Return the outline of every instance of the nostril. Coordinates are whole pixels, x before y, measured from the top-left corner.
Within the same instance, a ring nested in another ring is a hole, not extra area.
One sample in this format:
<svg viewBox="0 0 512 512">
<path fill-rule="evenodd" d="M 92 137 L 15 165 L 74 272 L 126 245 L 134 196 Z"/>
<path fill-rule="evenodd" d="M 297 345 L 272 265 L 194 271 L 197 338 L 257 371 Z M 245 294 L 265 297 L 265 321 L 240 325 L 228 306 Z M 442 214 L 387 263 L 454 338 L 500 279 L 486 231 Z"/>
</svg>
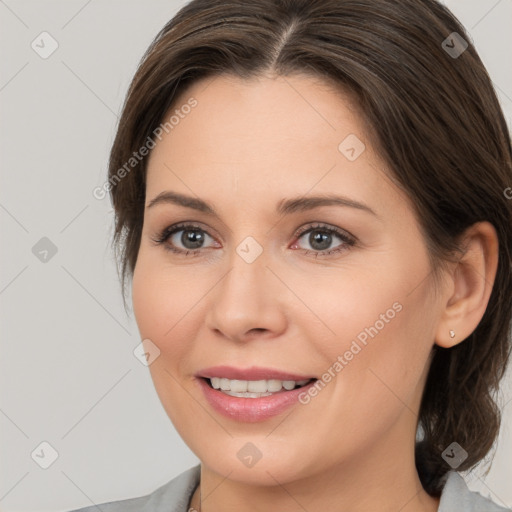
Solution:
<svg viewBox="0 0 512 512">
<path fill-rule="evenodd" d="M 259 332 L 264 332 L 267 330 L 264 328 L 254 328 L 249 331 L 249 334 Z"/>
</svg>

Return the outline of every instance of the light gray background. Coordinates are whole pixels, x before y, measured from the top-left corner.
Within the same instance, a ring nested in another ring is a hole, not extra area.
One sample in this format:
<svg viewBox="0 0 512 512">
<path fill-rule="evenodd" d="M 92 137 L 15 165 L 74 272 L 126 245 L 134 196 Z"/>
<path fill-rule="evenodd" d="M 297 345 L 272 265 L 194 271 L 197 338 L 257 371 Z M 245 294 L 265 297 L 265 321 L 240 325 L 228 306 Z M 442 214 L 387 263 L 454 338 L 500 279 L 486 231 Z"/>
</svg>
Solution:
<svg viewBox="0 0 512 512">
<path fill-rule="evenodd" d="M 153 388 L 148 369 L 135 358 L 132 352 L 140 341 L 135 322 L 124 313 L 116 272 L 108 245 L 113 219 L 109 199 L 95 200 L 91 191 L 105 182 L 108 153 L 126 88 L 146 47 L 160 29 L 185 2 L 166 0 L 137 1 L 107 0 L 0 0 L 1 74 L 0 78 L 1 164 L 0 217 L 1 228 L 0 293 L 1 316 L 0 401 L 0 511 L 58 511 L 146 494 L 199 461 L 180 439 L 166 415 Z M 451 0 L 446 3 L 467 27 L 498 91 L 509 125 L 512 117 L 512 68 L 509 60 L 512 47 L 512 0 Z M 494 464 L 488 474 L 465 475 L 470 487 L 512 508 L 512 468 L 512 380 L 509 373 L 503 395 L 504 419 Z M 30 46 L 43 30 L 49 32 L 60 46 L 51 56 L 43 60 Z M 30 456 L 43 440 L 49 442 L 58 453 L 58 459 L 47 469 L 42 469 Z M 43 263 L 32 253 L 32 248 L 42 237 L 50 238 L 58 252 Z"/>
</svg>

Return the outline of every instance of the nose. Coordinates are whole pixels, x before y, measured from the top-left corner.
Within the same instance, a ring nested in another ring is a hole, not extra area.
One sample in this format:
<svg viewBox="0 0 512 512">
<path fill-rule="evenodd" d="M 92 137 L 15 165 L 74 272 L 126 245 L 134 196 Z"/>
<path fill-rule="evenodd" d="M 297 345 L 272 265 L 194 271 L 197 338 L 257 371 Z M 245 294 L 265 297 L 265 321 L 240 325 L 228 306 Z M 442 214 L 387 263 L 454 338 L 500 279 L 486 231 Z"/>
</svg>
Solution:
<svg viewBox="0 0 512 512">
<path fill-rule="evenodd" d="M 248 262 L 237 253 L 233 251 L 229 269 L 210 293 L 210 299 L 206 321 L 207 327 L 218 335 L 235 342 L 246 342 L 253 339 L 268 339 L 279 336 L 286 328 L 285 303 L 281 300 L 286 296 L 285 287 L 268 266 L 269 261 L 264 250 L 253 262 Z"/>
</svg>

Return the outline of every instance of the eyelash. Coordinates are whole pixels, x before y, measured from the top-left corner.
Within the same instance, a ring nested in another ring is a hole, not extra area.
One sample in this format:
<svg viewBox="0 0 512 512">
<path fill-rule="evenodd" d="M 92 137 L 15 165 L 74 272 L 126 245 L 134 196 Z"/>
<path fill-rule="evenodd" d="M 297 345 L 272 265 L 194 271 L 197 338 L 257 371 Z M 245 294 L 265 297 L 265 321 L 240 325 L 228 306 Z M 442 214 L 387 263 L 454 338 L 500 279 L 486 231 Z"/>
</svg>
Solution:
<svg viewBox="0 0 512 512">
<path fill-rule="evenodd" d="M 343 244 L 337 248 L 323 251 L 313 251 L 306 249 L 300 249 L 307 255 L 312 254 L 316 257 L 321 256 L 328 256 L 334 253 L 340 253 L 356 245 L 356 238 L 342 230 L 320 223 L 313 224 L 299 229 L 295 236 L 298 239 L 305 234 L 314 231 L 333 234 L 340 238 Z M 155 244 L 159 245 L 163 245 L 165 250 L 172 252 L 184 257 L 193 256 L 198 256 L 203 249 L 185 250 L 176 248 L 166 243 L 171 236 L 180 231 L 199 231 L 205 233 L 212 238 L 204 229 L 197 225 L 186 223 L 182 223 L 165 228 L 159 235 L 152 239 Z"/>
</svg>

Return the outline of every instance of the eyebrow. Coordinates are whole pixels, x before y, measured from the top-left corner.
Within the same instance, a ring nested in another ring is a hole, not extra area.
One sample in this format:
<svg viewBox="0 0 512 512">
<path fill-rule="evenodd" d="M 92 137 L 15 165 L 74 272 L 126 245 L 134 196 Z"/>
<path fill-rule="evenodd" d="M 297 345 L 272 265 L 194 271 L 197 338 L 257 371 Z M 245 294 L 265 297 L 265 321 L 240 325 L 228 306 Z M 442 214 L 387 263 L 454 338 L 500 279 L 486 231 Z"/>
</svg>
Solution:
<svg viewBox="0 0 512 512">
<path fill-rule="evenodd" d="M 276 208 L 276 213 L 283 215 L 288 215 L 298 212 L 302 212 L 324 206 L 338 206 L 354 208 L 371 214 L 378 218 L 379 217 L 375 211 L 366 204 L 341 196 L 327 194 L 322 195 L 303 197 L 299 197 L 288 199 L 283 199 L 278 202 Z M 173 204 L 192 209 L 220 218 L 214 207 L 209 203 L 201 199 L 185 195 L 170 191 L 166 191 L 159 194 L 146 205 L 148 209 L 160 204 Z"/>
</svg>

